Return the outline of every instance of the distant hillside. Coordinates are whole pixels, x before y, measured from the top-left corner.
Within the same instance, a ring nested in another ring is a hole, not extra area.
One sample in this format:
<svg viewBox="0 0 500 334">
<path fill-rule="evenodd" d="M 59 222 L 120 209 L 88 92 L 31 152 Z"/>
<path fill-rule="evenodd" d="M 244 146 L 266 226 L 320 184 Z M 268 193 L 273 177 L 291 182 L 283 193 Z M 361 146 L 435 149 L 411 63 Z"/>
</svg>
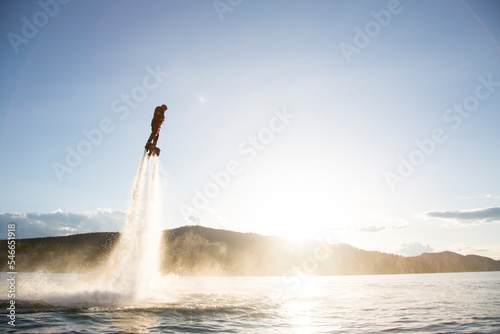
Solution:
<svg viewBox="0 0 500 334">
<path fill-rule="evenodd" d="M 116 232 L 106 232 L 104 233 L 94 233 L 80 234 L 61 237 L 52 237 L 21 239 L 16 240 L 16 258 L 15 256 L 16 271 L 21 272 L 32 272 L 36 271 L 53 272 L 88 272 L 93 271 L 105 262 L 113 246 L 118 239 L 120 234 Z M 7 245 L 5 240 L 0 240 L 0 255 L 2 267 L 0 267 L 2 271 L 7 271 Z"/>
<path fill-rule="evenodd" d="M 183 275 L 273 276 L 303 274 L 328 275 L 394 274 L 415 273 L 429 273 L 483 271 L 500 271 L 500 261 L 475 255 L 464 256 L 451 252 L 427 253 L 414 257 L 405 257 L 398 255 L 358 249 L 344 244 L 333 245 L 313 240 L 297 241 L 251 233 L 242 233 L 196 226 L 185 226 L 163 232 L 162 272 Z M 75 272 L 89 272 L 98 271 L 105 262 L 113 246 L 119 238 L 120 233 L 91 233 L 68 236 L 26 239 L 17 240 L 16 249 L 16 271 Z M 7 271 L 7 253 L 0 252 L 2 259 L 1 271 Z M 0 250 L 7 250 L 6 240 L 1 240 Z"/>
</svg>

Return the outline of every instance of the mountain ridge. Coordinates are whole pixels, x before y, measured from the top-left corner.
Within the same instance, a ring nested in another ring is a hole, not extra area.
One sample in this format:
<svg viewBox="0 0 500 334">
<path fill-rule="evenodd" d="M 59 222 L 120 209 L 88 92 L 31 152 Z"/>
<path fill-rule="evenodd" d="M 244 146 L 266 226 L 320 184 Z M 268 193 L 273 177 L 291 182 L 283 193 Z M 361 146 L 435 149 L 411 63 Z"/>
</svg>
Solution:
<svg viewBox="0 0 500 334">
<path fill-rule="evenodd" d="M 198 275 L 221 276 L 274 276 L 306 274 L 311 275 L 355 275 L 433 273 L 452 272 L 500 271 L 500 261 L 477 255 L 463 255 L 448 251 L 436 253 L 424 253 L 418 256 L 405 257 L 400 255 L 359 249 L 346 244 L 332 244 L 316 240 L 292 240 L 279 237 L 217 229 L 196 225 L 181 227 L 163 231 L 163 246 L 161 250 L 161 273 L 194 276 Z M 120 235 L 120 232 L 95 232 L 65 236 L 20 239 L 16 240 L 16 269 L 20 272 L 42 271 L 47 272 L 95 272 L 101 270 Z M 1 270 L 7 271 L 7 254 L 4 250 L 0 255 L 3 259 Z M 0 240 L 0 249 L 7 249 L 7 240 Z"/>
</svg>

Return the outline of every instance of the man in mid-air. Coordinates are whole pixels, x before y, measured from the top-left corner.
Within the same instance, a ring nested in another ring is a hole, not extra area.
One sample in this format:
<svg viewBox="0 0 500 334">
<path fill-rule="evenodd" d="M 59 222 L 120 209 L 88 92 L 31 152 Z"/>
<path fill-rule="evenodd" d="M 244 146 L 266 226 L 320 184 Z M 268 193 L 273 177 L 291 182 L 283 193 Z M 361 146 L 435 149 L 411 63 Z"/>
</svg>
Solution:
<svg viewBox="0 0 500 334">
<path fill-rule="evenodd" d="M 151 124 L 152 132 L 149 138 L 145 147 L 148 152 L 149 150 L 149 155 L 153 154 L 159 156 L 160 152 L 160 149 L 156 147 L 157 142 L 159 137 L 160 130 L 165 118 L 165 112 L 168 108 L 164 104 L 155 108 L 154 115 Z"/>
</svg>

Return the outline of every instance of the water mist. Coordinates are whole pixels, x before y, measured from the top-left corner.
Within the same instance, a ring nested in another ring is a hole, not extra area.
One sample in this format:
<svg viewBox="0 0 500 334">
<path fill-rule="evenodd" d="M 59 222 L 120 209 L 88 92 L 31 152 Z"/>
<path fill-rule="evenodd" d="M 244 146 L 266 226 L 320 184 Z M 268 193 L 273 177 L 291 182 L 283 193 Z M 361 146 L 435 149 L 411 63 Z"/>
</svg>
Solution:
<svg viewBox="0 0 500 334">
<path fill-rule="evenodd" d="M 103 288 L 106 290 L 116 292 L 123 296 L 136 300 L 146 299 L 151 296 L 155 285 L 160 275 L 159 269 L 161 240 L 162 236 L 161 227 L 162 220 L 160 167 L 158 157 L 149 157 L 145 153 L 133 184 L 130 206 L 125 227 L 111 254 L 105 270 L 105 280 Z"/>
</svg>

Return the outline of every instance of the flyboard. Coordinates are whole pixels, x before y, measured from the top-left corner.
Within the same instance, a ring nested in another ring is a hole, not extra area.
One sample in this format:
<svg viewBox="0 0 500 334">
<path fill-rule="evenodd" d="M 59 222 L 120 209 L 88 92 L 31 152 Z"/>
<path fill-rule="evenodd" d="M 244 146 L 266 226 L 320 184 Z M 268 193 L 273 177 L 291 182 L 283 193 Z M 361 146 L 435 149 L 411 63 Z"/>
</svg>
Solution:
<svg viewBox="0 0 500 334">
<path fill-rule="evenodd" d="M 148 153 L 149 156 L 153 155 L 154 156 L 159 156 L 160 154 L 161 149 L 153 145 L 153 143 L 149 143 L 147 144 L 146 144 L 145 148 Z"/>
</svg>

